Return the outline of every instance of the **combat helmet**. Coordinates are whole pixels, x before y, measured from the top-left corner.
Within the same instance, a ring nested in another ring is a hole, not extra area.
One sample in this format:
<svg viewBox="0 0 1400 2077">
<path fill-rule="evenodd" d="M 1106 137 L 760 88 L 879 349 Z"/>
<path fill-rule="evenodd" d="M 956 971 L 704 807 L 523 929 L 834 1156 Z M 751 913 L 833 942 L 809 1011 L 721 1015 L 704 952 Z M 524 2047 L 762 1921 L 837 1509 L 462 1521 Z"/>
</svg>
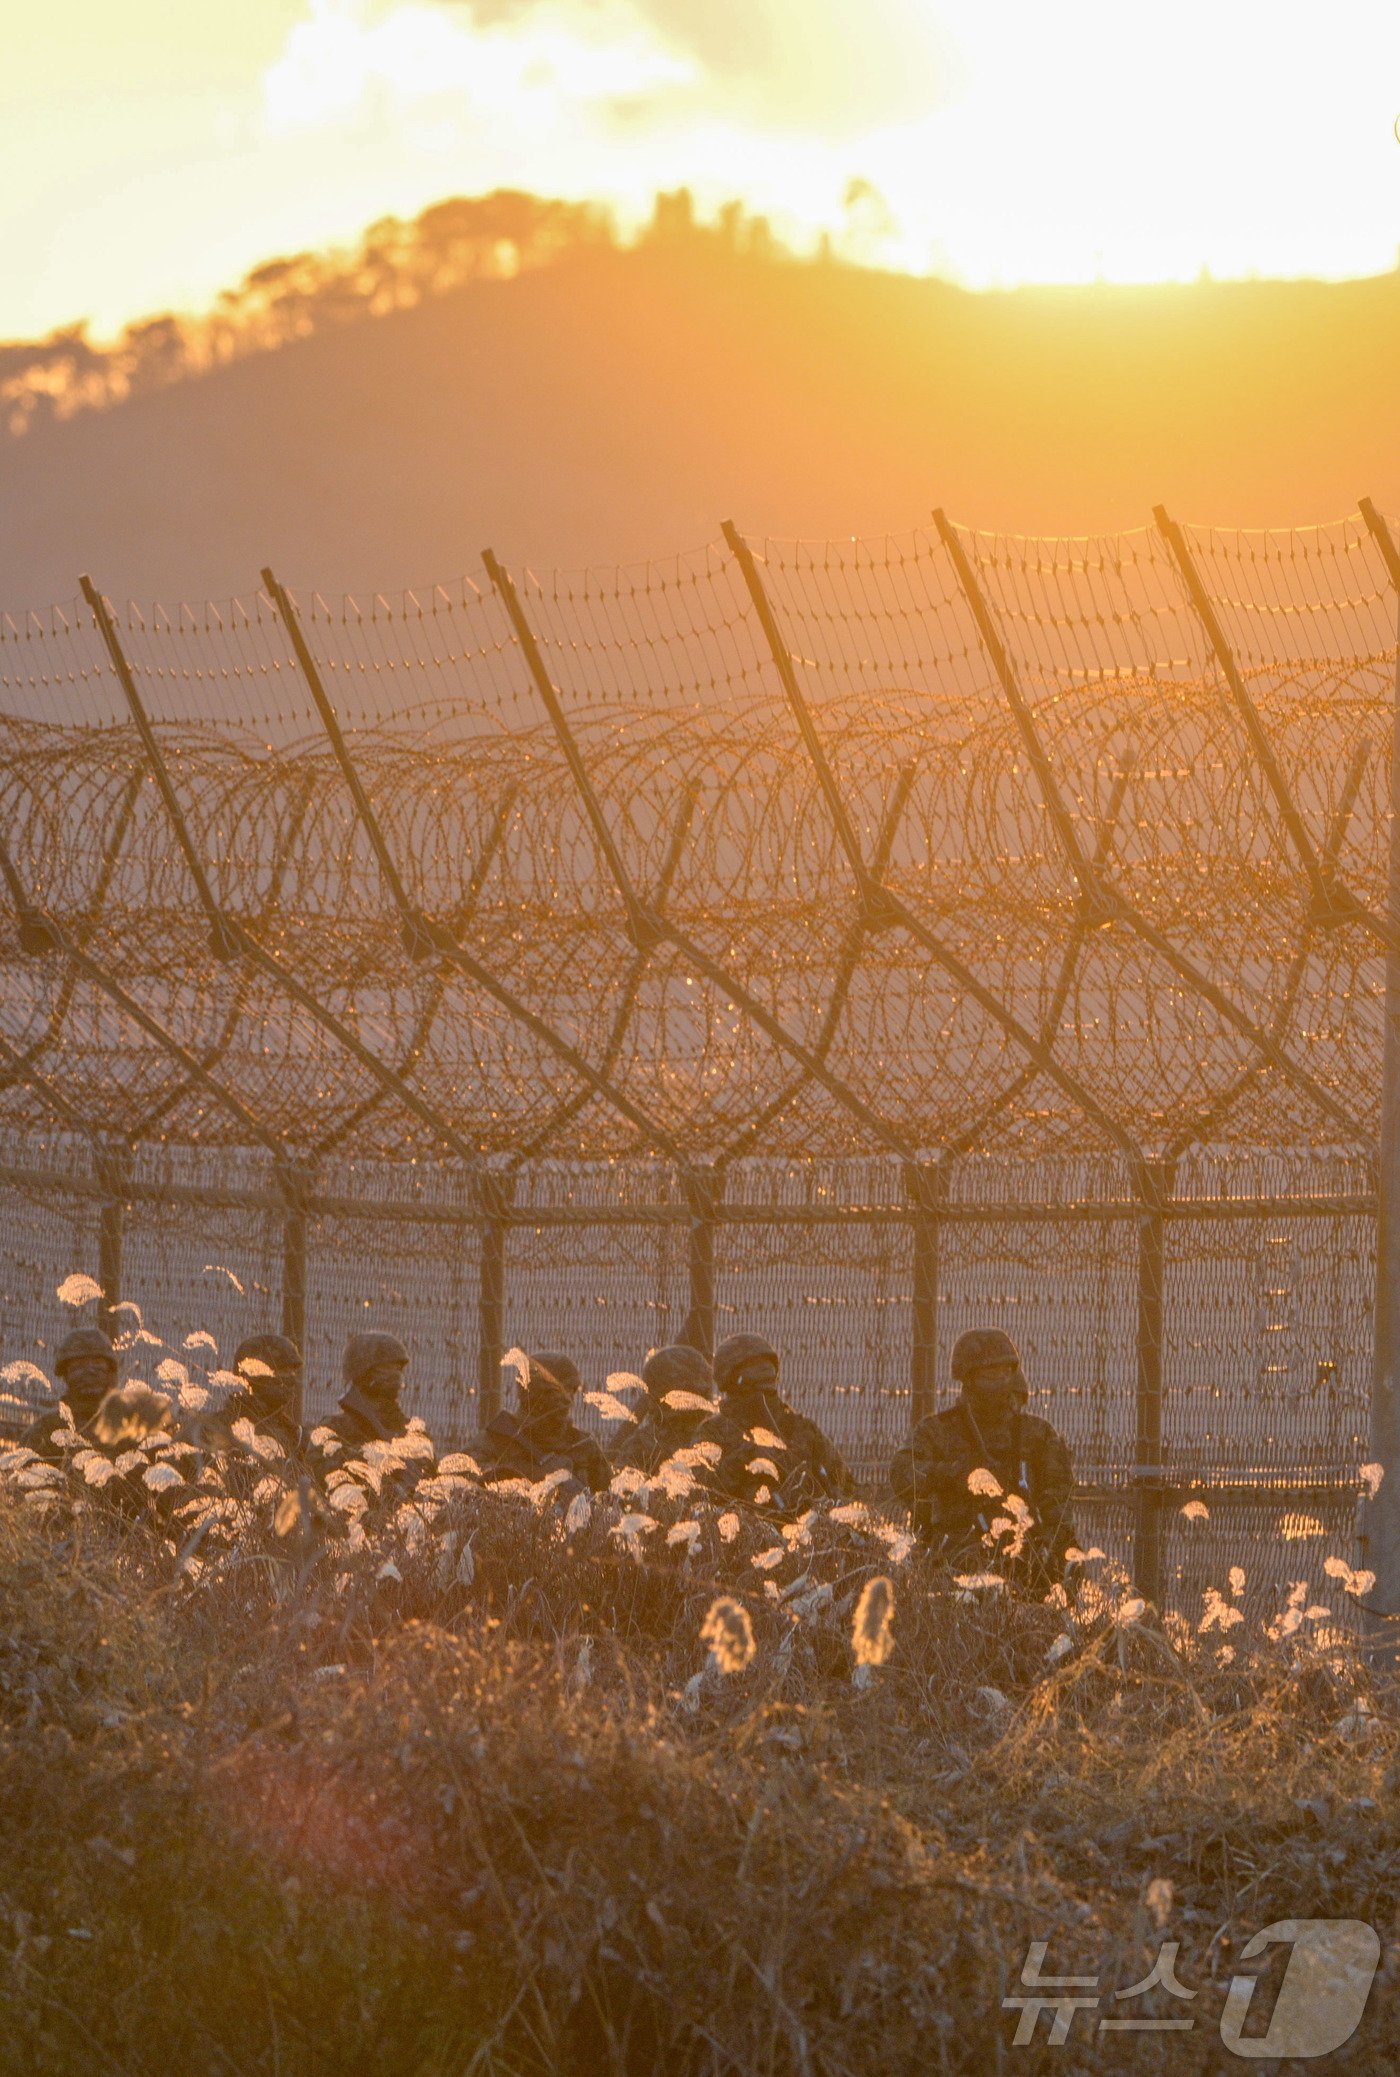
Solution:
<svg viewBox="0 0 1400 2077">
<path fill-rule="evenodd" d="M 744 1373 L 751 1371 L 756 1375 L 748 1382 L 765 1383 L 774 1381 L 778 1374 L 780 1360 L 778 1351 L 771 1341 L 759 1334 L 740 1332 L 725 1338 L 716 1349 L 713 1367 L 715 1381 L 721 1392 L 729 1392 L 744 1379 Z"/>
<path fill-rule="evenodd" d="M 59 1344 L 54 1356 L 54 1372 L 61 1379 L 66 1379 L 70 1365 L 86 1357 L 100 1357 L 115 1377 L 118 1368 L 117 1357 L 111 1340 L 104 1331 L 94 1325 L 86 1325 L 70 1331 Z"/>
<path fill-rule="evenodd" d="M 373 1331 L 352 1334 L 347 1338 L 342 1360 L 343 1377 L 349 1385 L 357 1385 L 380 1363 L 406 1364 L 410 1361 L 408 1349 L 399 1338 L 387 1332 Z"/>
<path fill-rule="evenodd" d="M 571 1403 L 576 1393 L 582 1389 L 583 1380 L 575 1362 L 566 1352 L 546 1351 L 530 1355 L 528 1359 L 528 1373 L 524 1387 L 526 1395 L 544 1398 L 557 1394 Z"/>
<path fill-rule="evenodd" d="M 714 1381 L 711 1365 L 701 1352 L 686 1344 L 672 1344 L 650 1351 L 640 1375 L 653 1401 L 672 1391 L 688 1391 L 709 1399 L 714 1397 Z"/>
<path fill-rule="evenodd" d="M 275 1376 L 301 1371 L 303 1362 L 302 1353 L 294 1341 L 284 1335 L 272 1332 L 260 1332 L 244 1338 L 234 1352 L 232 1368 L 239 1373 L 245 1359 L 265 1365 Z M 256 1381 L 256 1372 L 252 1381 Z"/>
<path fill-rule="evenodd" d="M 1020 1353 L 1011 1337 L 1003 1329 L 993 1327 L 967 1330 L 957 1337 L 951 1355 L 950 1366 L 953 1379 L 964 1384 L 971 1374 L 984 1366 L 1009 1362 L 1020 1366 Z"/>
</svg>

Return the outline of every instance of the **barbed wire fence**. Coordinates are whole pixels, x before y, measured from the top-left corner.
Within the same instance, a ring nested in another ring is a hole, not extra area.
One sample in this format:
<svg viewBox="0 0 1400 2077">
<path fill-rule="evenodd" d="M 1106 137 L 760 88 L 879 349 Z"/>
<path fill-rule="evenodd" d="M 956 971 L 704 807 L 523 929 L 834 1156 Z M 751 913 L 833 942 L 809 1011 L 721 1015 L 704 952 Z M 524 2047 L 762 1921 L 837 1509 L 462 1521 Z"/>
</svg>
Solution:
<svg viewBox="0 0 1400 2077">
<path fill-rule="evenodd" d="M 1358 1466 L 1399 1466 L 1388 1298 L 1400 1285 L 1387 1179 L 1400 1165 L 1400 1058 L 1385 1007 L 1400 1006 L 1393 794 L 1399 559 L 1389 524 L 1367 503 L 1355 520 L 1283 534 L 1183 530 L 1161 510 L 1143 531 L 1073 542 L 984 535 L 948 523 L 880 541 L 751 544 L 737 532 L 671 562 L 538 579 L 483 556 L 481 579 L 366 600 L 293 597 L 270 570 L 246 602 L 121 610 L 88 581 L 72 606 L 1 619 L 0 1331 L 8 1357 L 51 1347 L 59 1277 L 90 1267 L 110 1308 L 134 1297 L 167 1334 L 206 1328 L 221 1345 L 277 1320 L 308 1348 L 315 1406 L 333 1396 L 339 1342 L 357 1324 L 402 1332 L 428 1422 L 457 1438 L 497 1406 L 508 1344 L 569 1345 L 592 1385 L 672 1338 L 706 1347 L 739 1323 L 777 1336 L 790 1389 L 875 1483 L 907 1429 L 948 1392 L 947 1349 L 964 1325 L 1002 1323 L 1022 1346 L 1035 1405 L 1068 1433 L 1084 1483 L 1081 1531 L 1127 1559 L 1153 1599 L 1191 1598 L 1227 1555 L 1264 1587 L 1357 1535 Z M 1358 1525 L 1386 1607 L 1400 1602 L 1400 1498 L 1389 1480 Z M 1209 1503 L 1208 1527 L 1181 1516 L 1188 1494 Z"/>
</svg>

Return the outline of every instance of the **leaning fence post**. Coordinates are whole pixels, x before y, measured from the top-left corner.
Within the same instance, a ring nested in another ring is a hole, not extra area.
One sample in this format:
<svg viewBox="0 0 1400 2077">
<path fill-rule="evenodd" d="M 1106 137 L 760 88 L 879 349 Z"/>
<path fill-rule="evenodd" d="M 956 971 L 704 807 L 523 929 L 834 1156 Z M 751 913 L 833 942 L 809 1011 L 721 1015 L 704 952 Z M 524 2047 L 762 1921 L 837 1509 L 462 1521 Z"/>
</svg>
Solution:
<svg viewBox="0 0 1400 2077">
<path fill-rule="evenodd" d="M 1154 519 L 1168 546 L 1187 593 L 1240 717 L 1262 772 L 1310 886 L 1315 920 L 1326 924 L 1349 920 L 1365 921 L 1364 913 L 1318 852 L 1277 757 L 1258 710 L 1247 689 L 1212 600 L 1201 577 L 1182 528 L 1160 504 L 1153 508 Z"/>
<path fill-rule="evenodd" d="M 116 1309 L 122 1298 L 124 1225 L 132 1165 L 132 1151 L 127 1145 L 117 1144 L 103 1148 L 96 1159 L 97 1180 L 103 1193 L 99 1208 L 98 1239 L 98 1279 L 102 1294 L 99 1304 L 99 1321 L 104 1331 L 114 1337 L 118 1327 Z"/>
<path fill-rule="evenodd" d="M 941 1211 L 947 1199 L 948 1175 L 945 1160 L 909 1163 L 905 1166 L 905 1188 L 912 1214 L 912 1314 L 910 1430 L 934 1411 L 936 1391 L 937 1313 Z"/>
<path fill-rule="evenodd" d="M 505 1253 L 514 1193 L 514 1176 L 484 1169 L 479 1176 L 481 1217 L 478 1313 L 478 1424 L 484 1427 L 500 1410 L 501 1364 L 505 1351 Z"/>
<path fill-rule="evenodd" d="M 713 1356 L 716 1300 L 715 1251 L 716 1222 L 724 1181 L 712 1168 L 686 1168 L 681 1179 L 689 1213 L 688 1240 L 689 1307 L 681 1335 L 682 1341 L 709 1357 Z"/>
<path fill-rule="evenodd" d="M 1400 1616 L 1400 1034 L 1400 960 L 1396 932 L 1400 930 L 1400 616 L 1398 612 L 1389 798 L 1388 910 L 1393 932 L 1387 949 L 1380 1127 L 1372 1396 L 1368 1455 L 1382 1470 L 1381 1485 L 1361 1510 L 1360 1537 L 1362 1565 L 1375 1574 L 1376 1583 L 1369 1598 L 1371 1640 L 1388 1654 L 1400 1650 L 1396 1618 Z M 1382 554 L 1400 605 L 1400 555 L 1388 526 L 1369 499 L 1361 499 L 1360 511 Z"/>
<path fill-rule="evenodd" d="M 1136 1432 L 1134 1466 L 1136 1497 L 1133 1545 L 1133 1576 L 1140 1595 L 1153 1605 L 1160 1606 L 1163 1592 L 1163 1522 L 1165 1502 L 1163 1450 L 1164 1296 L 1166 1251 L 1166 1209 L 1174 1181 L 1174 1162 L 1146 1159 L 1139 1169 L 1138 1192 L 1142 1207 L 1138 1225 L 1136 1368 Z"/>
<path fill-rule="evenodd" d="M 132 672 L 104 598 L 85 573 L 78 582 L 94 618 L 147 755 L 148 762 L 209 926 L 211 951 L 217 960 L 229 962 L 239 958 L 242 948 L 237 932 L 231 932 L 214 897 L 206 869 L 187 822 Z"/>
</svg>

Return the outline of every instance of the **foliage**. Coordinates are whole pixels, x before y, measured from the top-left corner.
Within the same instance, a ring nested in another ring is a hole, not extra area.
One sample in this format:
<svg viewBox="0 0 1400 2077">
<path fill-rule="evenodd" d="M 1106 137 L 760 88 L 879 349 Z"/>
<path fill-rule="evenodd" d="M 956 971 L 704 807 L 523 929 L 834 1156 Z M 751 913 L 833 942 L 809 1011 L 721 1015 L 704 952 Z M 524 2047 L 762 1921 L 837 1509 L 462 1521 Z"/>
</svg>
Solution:
<svg viewBox="0 0 1400 2077">
<path fill-rule="evenodd" d="M 0 343 L 0 435 L 20 436 L 36 424 L 115 403 L 193 377 L 250 354 L 271 351 L 324 329 L 404 310 L 477 281 L 502 280 L 617 241 L 614 226 L 601 206 L 497 189 L 483 196 L 446 198 L 407 221 L 390 216 L 371 224 L 353 250 L 308 251 L 271 259 L 250 270 L 238 287 L 222 292 L 213 310 L 195 318 L 165 312 L 132 322 L 110 343 L 93 342 L 84 323 L 62 327 L 43 340 Z M 712 227 L 697 223 L 688 191 L 658 196 L 648 238 L 665 242 L 705 239 L 732 250 L 770 258 L 776 251 L 764 218 L 749 216 L 738 203 L 725 204 Z"/>
<path fill-rule="evenodd" d="M 1092 1559 L 1076 1606 L 1023 1602 L 1002 1586 L 959 1585 L 875 1511 L 849 1506 L 786 1524 L 721 1508 L 671 1474 L 588 1502 L 557 1480 L 483 1491 L 460 1456 L 433 1466 L 413 1449 L 366 1465 L 365 1503 L 333 1509 L 289 1466 L 242 1445 L 216 1454 L 157 1430 L 117 1480 L 93 1486 L 76 1461 L 46 1477 L 14 1451 L 0 1465 L 0 2067 L 26 2070 L 875 2072 L 985 2070 L 1016 2016 L 1001 2013 L 1032 1939 L 1049 1939 L 1052 1970 L 1098 1974 L 1106 1991 L 1141 1979 L 1164 1936 L 1180 1941 L 1179 1976 L 1200 1989 L 1197 2040 L 1212 2040 L 1234 1953 L 1255 1928 L 1283 1916 L 1358 1916 L 1378 1926 L 1388 1955 L 1357 2044 L 1360 2068 L 1395 2057 L 1400 1762 L 1395 1702 L 1332 1623 L 1165 1627 Z M 1167 2068 L 1151 2036 L 1110 2038 L 1104 2069 Z M 1074 2068 L 1100 2068 L 1087 2025 Z"/>
</svg>

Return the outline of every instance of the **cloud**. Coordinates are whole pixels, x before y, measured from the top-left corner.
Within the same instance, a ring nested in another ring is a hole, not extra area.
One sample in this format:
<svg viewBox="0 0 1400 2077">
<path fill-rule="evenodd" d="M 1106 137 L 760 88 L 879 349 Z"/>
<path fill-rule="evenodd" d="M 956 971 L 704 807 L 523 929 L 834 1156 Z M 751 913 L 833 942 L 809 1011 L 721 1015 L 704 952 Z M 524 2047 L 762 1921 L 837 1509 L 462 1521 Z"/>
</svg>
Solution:
<svg viewBox="0 0 1400 2077">
<path fill-rule="evenodd" d="M 636 14 L 668 48 L 691 59 L 702 82 L 723 92 L 723 110 L 732 119 L 742 114 L 773 130 L 814 127 L 833 137 L 928 112 L 956 91 L 961 75 L 956 41 L 929 0 L 635 0 Z M 439 0 L 439 4 L 484 26 L 527 22 L 542 12 L 542 0 Z M 580 21 L 595 11 L 591 0 L 576 0 L 570 15 Z"/>
<path fill-rule="evenodd" d="M 689 185 L 704 212 L 737 195 L 799 248 L 826 232 L 848 256 L 918 271 L 931 268 L 975 287 L 1023 280 L 1188 279 L 1200 271 L 1341 274 L 1381 269 L 1394 262 L 1394 81 L 1400 77 L 1400 15 L 1392 0 L 1336 0 L 1324 37 L 1276 0 L 1182 0 L 1170 25 L 1119 0 L 1080 0 L 1068 11 L 1033 0 L 311 0 L 262 84 L 266 131 L 302 142 L 309 180 L 340 201 L 376 172 L 388 208 L 420 207 L 435 195 L 508 186 L 611 205 L 624 227 L 645 220 L 655 191 Z"/>
<path fill-rule="evenodd" d="M 383 7 L 361 0 L 310 0 L 308 15 L 291 29 L 281 54 L 263 77 L 263 102 L 268 127 L 282 132 L 355 118 L 368 108 L 446 98 L 493 121 L 549 113 L 560 108 L 622 102 L 685 83 L 693 76 L 693 62 L 667 46 L 628 0 L 604 0 L 597 6 L 577 7 L 550 0 L 518 9 L 496 9 L 496 19 L 479 20 L 471 10 L 409 0 Z"/>
<path fill-rule="evenodd" d="M 919 268 L 928 262 L 926 238 L 911 244 L 900 229 L 900 210 L 883 181 L 862 181 L 881 138 L 907 120 L 926 120 L 957 73 L 949 41 L 922 0 L 507 0 L 308 0 L 262 82 L 263 120 L 269 139 L 325 137 L 325 150 L 422 168 L 419 202 L 446 190 L 469 192 L 504 185 L 609 204 L 625 225 L 644 221 L 657 191 L 687 184 L 705 212 L 739 195 L 800 249 L 828 231 L 850 257 Z"/>
</svg>

